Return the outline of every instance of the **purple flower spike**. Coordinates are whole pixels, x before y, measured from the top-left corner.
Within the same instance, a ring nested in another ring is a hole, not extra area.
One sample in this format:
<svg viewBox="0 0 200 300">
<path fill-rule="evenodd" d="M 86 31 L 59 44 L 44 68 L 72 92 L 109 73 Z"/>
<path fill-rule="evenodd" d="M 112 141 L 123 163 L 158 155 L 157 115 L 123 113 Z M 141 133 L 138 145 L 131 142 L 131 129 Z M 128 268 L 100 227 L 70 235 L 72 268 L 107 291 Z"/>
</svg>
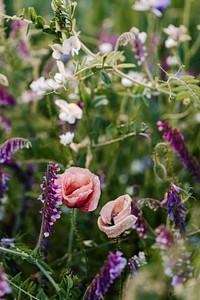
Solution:
<svg viewBox="0 0 200 300">
<path fill-rule="evenodd" d="M 4 296 L 6 294 L 11 293 L 12 290 L 11 289 L 7 281 L 7 276 L 0 268 L 0 299 L 4 299 L 1 297 Z"/>
<path fill-rule="evenodd" d="M 180 189 L 175 184 L 171 183 L 171 187 L 167 192 L 166 198 L 162 201 L 160 205 L 162 206 L 167 205 L 166 210 L 170 221 L 174 221 L 175 223 L 175 228 L 179 229 L 181 232 L 185 232 L 185 224 L 184 220 L 186 215 L 186 210 L 184 206 L 181 201 L 181 199 L 179 196 Z"/>
<path fill-rule="evenodd" d="M 161 131 L 165 130 L 165 133 L 163 134 L 163 138 L 167 139 L 167 142 L 178 156 L 181 160 L 184 167 L 190 171 L 198 183 L 200 183 L 200 165 L 199 165 L 197 160 L 190 153 L 186 144 L 185 143 L 183 135 L 176 129 L 172 129 L 169 125 L 168 122 L 164 122 L 158 121 L 157 124 L 159 127 L 159 131 Z"/>
<path fill-rule="evenodd" d="M 0 199 L 3 198 L 4 194 L 4 192 L 8 190 L 8 186 L 7 188 L 6 183 L 11 177 L 10 175 L 0 170 Z"/>
<path fill-rule="evenodd" d="M 5 90 L 1 87 L 0 88 L 0 105 L 6 106 L 10 107 L 15 105 L 15 100 L 13 96 L 12 96 Z"/>
<path fill-rule="evenodd" d="M 138 204 L 138 202 L 137 198 L 134 198 L 132 202 L 131 209 L 131 214 L 135 215 L 137 217 L 137 221 L 135 223 L 132 228 L 136 230 L 138 232 L 139 236 L 139 237 L 146 238 L 146 225 L 144 220 L 142 216 L 142 211 Z"/>
<path fill-rule="evenodd" d="M 144 252 L 139 252 L 138 256 L 136 255 L 135 255 L 129 259 L 129 262 L 130 270 L 133 276 L 134 275 L 135 275 L 140 267 L 146 264 L 147 262 L 146 263 L 146 258 Z"/>
<path fill-rule="evenodd" d="M 148 35 L 144 32 L 139 32 L 138 28 L 134 27 L 129 31 L 133 33 L 134 37 L 134 38 L 132 42 L 132 51 L 135 52 L 135 57 L 138 61 L 138 65 L 141 65 L 144 61 L 145 59 L 148 55 L 146 51 L 146 46 L 144 44 L 146 40 L 147 36 Z"/>
<path fill-rule="evenodd" d="M 125 258 L 121 257 L 122 253 L 118 250 L 115 254 L 111 252 L 110 252 L 106 261 L 105 261 L 104 265 L 100 270 L 99 274 L 97 274 L 88 288 L 86 294 L 86 299 L 89 300 L 97 300 L 101 299 L 102 296 L 105 295 L 108 290 L 108 289 L 115 279 L 120 275 L 123 270 L 125 266 L 127 261 Z"/>
<path fill-rule="evenodd" d="M 62 197 L 60 196 L 60 192 L 61 186 L 55 184 L 54 182 L 58 179 L 58 175 L 55 174 L 60 170 L 56 164 L 52 162 L 48 165 L 47 170 L 44 177 L 44 181 L 41 185 L 41 190 L 42 188 L 43 192 L 39 197 L 38 200 L 45 204 L 44 205 L 41 211 L 42 217 L 42 234 L 44 238 L 48 238 L 49 234 L 55 232 L 52 228 L 53 224 L 57 221 L 56 220 L 60 218 L 61 212 L 59 208 L 62 203 Z"/>
<path fill-rule="evenodd" d="M 2 147 L 0 147 L 0 162 L 1 164 L 6 162 L 6 163 L 10 161 L 12 159 L 12 155 L 19 150 L 25 147 L 25 148 L 29 148 L 31 145 L 31 144 L 27 139 L 19 138 L 11 138 L 4 143 Z"/>
<path fill-rule="evenodd" d="M 173 234 L 170 229 L 166 228 L 164 225 L 160 225 L 155 231 L 158 235 L 156 238 L 156 245 L 161 249 L 167 249 L 172 246 L 174 242 L 174 238 Z"/>
</svg>

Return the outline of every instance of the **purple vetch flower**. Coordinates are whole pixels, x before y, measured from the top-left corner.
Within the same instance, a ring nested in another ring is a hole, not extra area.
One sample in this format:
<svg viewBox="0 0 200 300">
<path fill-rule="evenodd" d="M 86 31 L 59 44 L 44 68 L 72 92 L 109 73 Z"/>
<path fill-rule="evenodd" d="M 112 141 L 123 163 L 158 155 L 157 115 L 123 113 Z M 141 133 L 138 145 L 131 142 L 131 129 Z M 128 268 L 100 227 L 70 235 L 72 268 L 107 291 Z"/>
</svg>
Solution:
<svg viewBox="0 0 200 300">
<path fill-rule="evenodd" d="M 132 28 L 131 28 L 130 32 L 133 33 L 134 37 L 133 41 L 131 42 L 132 46 L 132 51 L 135 52 L 135 57 L 138 61 L 138 65 L 141 65 L 144 61 L 145 59 L 148 55 L 146 51 L 146 46 L 144 44 L 146 40 L 147 36 L 146 32 L 140 32 L 138 28 L 134 27 Z"/>
<path fill-rule="evenodd" d="M 167 249 L 161 251 L 161 255 L 165 272 L 167 276 L 171 277 L 171 286 L 176 287 L 181 284 L 187 279 L 192 277 L 193 269 L 193 268 L 190 261 L 191 253 L 186 251 L 185 243 L 184 240 L 177 236 L 173 246 Z"/>
<path fill-rule="evenodd" d="M 4 117 L 0 115 L 0 128 L 2 128 L 6 133 L 10 133 L 11 131 L 11 127 L 10 120 L 8 118 L 4 118 Z"/>
<path fill-rule="evenodd" d="M 146 258 L 144 252 L 139 252 L 138 256 L 136 255 L 135 255 L 129 259 L 128 265 L 129 264 L 132 275 L 135 275 L 140 267 L 147 263 L 146 260 Z"/>
<path fill-rule="evenodd" d="M 3 199 L 4 193 L 4 192 L 8 190 L 8 186 L 7 188 L 6 183 L 11 177 L 10 175 L 6 173 L 1 170 L 0 171 L 0 201 L 2 197 Z"/>
<path fill-rule="evenodd" d="M 180 188 L 175 185 L 176 184 L 171 183 L 171 187 L 168 191 L 167 190 L 166 197 L 160 204 L 162 206 L 166 205 L 166 210 L 170 221 L 174 221 L 175 225 L 175 228 L 179 229 L 181 232 L 185 232 L 185 221 L 184 221 L 186 214 L 186 210 L 183 204 L 179 195 L 180 191 Z"/>
<path fill-rule="evenodd" d="M 29 148 L 31 145 L 30 141 L 26 140 L 28 139 L 20 138 L 12 138 L 8 140 L 0 147 L 0 164 L 9 162 L 12 158 L 12 155 L 19 150 L 25 147 L 25 148 Z"/>
<path fill-rule="evenodd" d="M 184 167 L 190 171 L 198 183 L 200 183 L 200 166 L 196 158 L 191 155 L 186 144 L 185 143 L 183 135 L 175 128 L 176 129 L 172 129 L 169 125 L 168 122 L 164 122 L 158 121 L 157 124 L 159 127 L 159 131 L 161 131 L 165 130 L 165 133 L 163 134 L 163 138 L 167 139 L 167 142 L 178 156 L 181 160 Z"/>
<path fill-rule="evenodd" d="M 21 40 L 19 40 L 17 45 L 16 48 L 17 54 L 18 52 L 20 56 L 21 55 L 22 58 L 26 59 L 30 57 L 30 53 L 28 45 L 25 41 Z"/>
<path fill-rule="evenodd" d="M 10 37 L 15 38 L 17 34 L 18 34 L 20 30 L 24 29 L 25 33 L 27 30 L 28 25 L 29 25 L 27 21 L 23 20 L 14 20 L 12 23 L 10 35 Z"/>
<path fill-rule="evenodd" d="M 0 105 L 5 106 L 11 107 L 15 105 L 16 102 L 15 101 L 14 97 L 8 93 L 8 92 L 1 87 L 0 88 Z"/>
<path fill-rule="evenodd" d="M 53 224 L 57 221 L 56 220 L 60 218 L 61 212 L 59 208 L 62 203 L 62 197 L 60 196 L 60 192 L 61 186 L 58 185 L 54 183 L 59 177 L 56 173 L 60 171 L 57 164 L 50 162 L 48 166 L 44 177 L 44 181 L 41 185 L 41 190 L 42 188 L 43 192 L 39 197 L 38 200 L 39 200 L 44 204 L 42 210 L 41 208 L 42 220 L 42 226 L 41 230 L 43 238 L 48 238 L 49 234 L 55 232 L 52 228 Z"/>
<path fill-rule="evenodd" d="M 136 222 L 135 223 L 132 228 L 136 230 L 138 232 L 139 236 L 139 237 L 146 238 L 146 225 L 144 220 L 142 216 L 142 211 L 139 205 L 138 204 L 138 199 L 134 197 L 131 206 L 131 214 L 135 215 L 137 218 Z"/>
<path fill-rule="evenodd" d="M 174 237 L 173 234 L 170 229 L 165 227 L 164 225 L 160 225 L 155 231 L 158 235 L 155 240 L 156 240 L 156 246 L 161 249 L 166 249 L 173 245 L 174 241 Z"/>
<path fill-rule="evenodd" d="M 12 290 L 11 289 L 7 281 L 7 275 L 2 271 L 4 270 L 0 269 L 0 299 L 2 299 L 1 297 L 5 295 L 6 294 L 11 293 Z"/>
<path fill-rule="evenodd" d="M 105 262 L 103 267 L 100 270 L 99 274 L 96 275 L 92 282 L 89 286 L 86 292 L 86 299 L 89 300 L 97 300 L 101 299 L 102 296 L 105 295 L 108 290 L 108 289 L 115 279 L 120 275 L 124 268 L 127 262 L 126 258 L 121 257 L 122 255 L 123 254 L 119 251 L 115 253 L 110 252 Z"/>
<path fill-rule="evenodd" d="M 137 0 L 133 6 L 133 9 L 137 11 L 149 11 L 155 14 L 156 16 L 161 17 L 162 15 L 170 4 L 170 0 L 139 0 L 138 2 Z"/>
</svg>

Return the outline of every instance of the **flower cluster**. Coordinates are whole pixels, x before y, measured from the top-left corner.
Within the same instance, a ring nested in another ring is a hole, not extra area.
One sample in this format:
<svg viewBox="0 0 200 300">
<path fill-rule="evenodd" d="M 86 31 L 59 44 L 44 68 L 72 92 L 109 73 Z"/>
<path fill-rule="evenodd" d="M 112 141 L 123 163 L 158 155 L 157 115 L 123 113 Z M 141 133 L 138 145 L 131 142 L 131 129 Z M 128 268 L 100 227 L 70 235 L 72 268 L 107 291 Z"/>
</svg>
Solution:
<svg viewBox="0 0 200 300">
<path fill-rule="evenodd" d="M 135 58 L 137 59 L 138 63 L 138 65 L 141 65 L 145 59 L 148 54 L 147 54 L 146 50 L 146 46 L 144 44 L 146 40 L 147 36 L 148 35 L 144 32 L 140 32 L 138 28 L 134 27 L 129 31 L 134 35 L 134 38 L 132 42 L 132 51 L 135 52 Z"/>
<path fill-rule="evenodd" d="M 185 230 L 185 221 L 184 221 L 186 214 L 186 210 L 183 204 L 179 195 L 180 191 L 180 188 L 175 185 L 176 184 L 171 183 L 171 188 L 167 191 L 166 196 L 166 198 L 161 202 L 161 206 L 167 205 L 166 210 L 170 221 L 174 221 L 175 225 L 175 228 L 179 229 L 182 232 L 186 231 Z"/>
<path fill-rule="evenodd" d="M 179 27 L 173 26 L 175 25 L 170 24 L 168 27 L 163 30 L 168 36 L 168 38 L 165 42 L 166 49 L 167 48 L 171 48 L 176 47 L 181 43 L 187 41 L 188 41 L 192 38 L 187 34 L 187 30 L 185 26 L 183 25 L 182 25 Z"/>
<path fill-rule="evenodd" d="M 4 295 L 12 292 L 12 291 L 7 281 L 7 275 L 3 272 L 4 271 L 0 269 L 0 299 L 4 299 L 1 297 L 4 296 Z"/>
<path fill-rule="evenodd" d="M 54 182 L 59 178 L 57 174 L 56 173 L 60 170 L 56 164 L 54 163 L 50 163 L 47 168 L 47 171 L 44 177 L 44 181 L 41 185 L 41 190 L 42 188 L 43 192 L 39 197 L 38 199 L 44 204 L 42 210 L 41 208 L 42 220 L 42 231 L 44 238 L 48 237 L 50 233 L 54 232 L 52 228 L 53 224 L 57 221 L 56 220 L 60 218 L 61 212 L 59 208 L 62 203 L 62 199 L 60 195 L 60 188 L 61 188 L 59 184 Z"/>
<path fill-rule="evenodd" d="M 138 204 L 138 200 L 135 198 L 134 198 L 131 205 L 131 212 L 135 217 L 136 215 L 137 219 L 135 223 L 134 223 L 132 228 L 136 230 L 139 234 L 140 237 L 146 238 L 146 225 L 142 216 L 142 212 L 141 209 Z"/>
<path fill-rule="evenodd" d="M 31 144 L 27 139 L 19 138 L 12 138 L 8 140 L 0 147 L 0 164 L 9 162 L 12 158 L 12 155 L 18 151 L 19 150 L 23 148 L 28 148 L 32 145 Z"/>
<path fill-rule="evenodd" d="M 53 53 L 52 55 L 54 59 L 61 59 L 61 55 L 63 54 L 67 55 L 71 54 L 73 56 L 78 54 L 81 47 L 80 41 L 79 40 L 76 36 L 72 36 L 69 38 L 67 40 L 65 36 L 63 36 L 63 41 L 62 45 L 58 44 L 55 44 L 51 45 L 52 50 L 53 48 Z"/>
<path fill-rule="evenodd" d="M 173 245 L 174 241 L 174 237 L 170 229 L 166 228 L 164 225 L 160 225 L 155 231 L 158 235 L 156 238 L 156 246 L 161 249 L 166 249 Z"/>
<path fill-rule="evenodd" d="M 164 122 L 158 121 L 157 124 L 159 126 L 159 130 L 161 131 L 165 130 L 165 133 L 163 134 L 163 138 L 167 139 L 167 142 L 171 147 L 178 155 L 181 160 L 184 167 L 190 171 L 198 183 L 200 183 L 200 167 L 196 159 L 190 153 L 186 144 L 185 144 L 183 135 L 176 129 L 172 129 L 169 125 L 168 122 Z"/>
<path fill-rule="evenodd" d="M 10 107 L 14 106 L 16 102 L 15 101 L 14 97 L 7 92 L 6 90 L 1 87 L 0 88 L 0 106 L 5 106 Z"/>
<path fill-rule="evenodd" d="M 172 283 L 171 281 L 172 286 L 176 287 L 182 283 L 187 279 L 191 277 L 193 272 L 193 268 L 190 261 L 191 253 L 186 251 L 185 242 L 182 238 L 175 234 L 174 240 L 175 240 L 174 244 L 172 246 L 162 253 L 163 264 L 165 269 L 165 273 L 166 275 L 171 277 L 172 279 Z"/>
<path fill-rule="evenodd" d="M 129 264 L 132 275 L 135 275 L 140 267 L 146 264 L 147 262 L 146 263 L 146 258 L 144 252 L 139 252 L 138 256 L 136 255 L 135 255 L 129 259 Z"/>
<path fill-rule="evenodd" d="M 4 192 L 8 190 L 8 186 L 7 188 L 6 183 L 11 177 L 10 175 L 6 173 L 1 170 L 0 171 L 0 199 L 3 198 L 4 194 Z"/>
<path fill-rule="evenodd" d="M 155 14 L 156 16 L 161 17 L 162 15 L 165 11 L 169 5 L 170 4 L 170 0 L 139 0 L 138 2 L 137 0 L 133 6 L 133 9 L 137 11 L 149 11 Z"/>
<path fill-rule="evenodd" d="M 121 257 L 122 253 L 118 251 L 115 253 L 110 252 L 106 261 L 103 266 L 100 270 L 99 274 L 97 274 L 88 288 L 86 294 L 86 299 L 89 300 L 97 300 L 101 299 L 103 295 L 105 295 L 108 290 L 110 286 L 114 281 L 121 273 L 126 265 L 127 262 L 125 258 Z"/>
</svg>

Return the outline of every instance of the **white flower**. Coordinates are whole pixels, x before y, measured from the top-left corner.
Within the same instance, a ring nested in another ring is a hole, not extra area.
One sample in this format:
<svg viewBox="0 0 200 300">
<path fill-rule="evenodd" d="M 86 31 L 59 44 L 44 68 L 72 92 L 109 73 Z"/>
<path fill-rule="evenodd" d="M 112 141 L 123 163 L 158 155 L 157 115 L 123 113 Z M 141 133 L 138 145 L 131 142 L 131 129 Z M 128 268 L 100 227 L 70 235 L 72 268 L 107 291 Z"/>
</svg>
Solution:
<svg viewBox="0 0 200 300">
<path fill-rule="evenodd" d="M 136 80 L 140 82 L 145 82 L 147 81 L 144 74 L 142 73 L 137 72 L 129 71 L 127 75 L 131 78 Z M 121 83 L 124 87 L 130 87 L 134 85 L 134 83 L 130 80 L 126 78 L 122 78 Z"/>
<path fill-rule="evenodd" d="M 72 73 L 70 69 L 66 69 L 62 61 L 56 61 L 59 72 L 56 73 L 54 77 L 55 81 L 59 84 L 65 84 L 67 80 L 69 80 L 72 76 L 73 73 Z"/>
<path fill-rule="evenodd" d="M 62 53 L 66 54 L 70 54 L 71 53 L 73 57 L 76 53 L 77 56 L 81 47 L 81 45 L 79 39 L 75 36 L 73 36 L 68 39 L 65 39 L 63 42 L 63 48 L 64 52 Z"/>
<path fill-rule="evenodd" d="M 63 52 L 63 48 L 62 45 L 58 44 L 55 44 L 51 45 L 52 50 L 53 48 L 53 53 L 52 55 L 54 59 L 60 59 Z"/>
<path fill-rule="evenodd" d="M 113 47 L 111 43 L 107 42 L 105 43 L 103 43 L 99 45 L 99 49 L 101 53 L 101 54 L 105 54 L 111 52 L 113 49 Z"/>
<path fill-rule="evenodd" d="M 170 48 L 175 47 L 182 42 L 188 41 L 192 38 L 187 34 L 187 28 L 183 25 L 182 25 L 179 27 L 173 26 L 175 25 L 170 24 L 168 27 L 163 30 L 169 37 L 168 38 L 165 42 L 165 44 L 166 48 Z"/>
<path fill-rule="evenodd" d="M 60 143 L 64 145 L 65 146 L 68 144 L 72 143 L 74 137 L 74 133 L 68 132 L 66 132 L 66 133 L 59 136 L 60 140 Z"/>
<path fill-rule="evenodd" d="M 61 86 L 61 85 L 57 83 L 54 79 L 49 79 L 45 80 L 45 79 L 43 76 L 34 81 L 30 84 L 30 88 L 39 96 L 41 97 L 42 96 L 47 92 L 52 90 L 56 90 L 60 88 Z"/>
<path fill-rule="evenodd" d="M 76 36 L 71 36 L 71 37 L 67 39 L 63 36 L 63 41 L 62 45 L 57 43 L 49 46 L 53 49 L 53 53 L 52 55 L 54 59 L 58 60 L 60 59 L 62 54 L 69 55 L 71 54 L 73 57 L 76 53 L 77 56 L 81 47 L 81 44 L 79 40 Z"/>
<path fill-rule="evenodd" d="M 161 17 L 162 15 L 162 14 L 169 5 L 170 4 L 170 0 L 139 0 L 141 1 L 136 1 L 134 5 L 133 4 L 133 9 L 137 11 L 150 11 L 156 15 L 156 16 Z"/>
<path fill-rule="evenodd" d="M 83 113 L 81 108 L 77 105 L 73 103 L 68 104 L 65 100 L 59 99 L 55 101 L 55 104 L 60 108 L 60 112 L 59 116 L 60 120 L 68 122 L 70 124 L 74 124 L 76 120 L 77 119 L 81 119 L 82 117 L 82 113 Z"/>
<path fill-rule="evenodd" d="M 179 64 L 178 58 L 175 56 L 168 56 L 166 60 L 166 61 L 169 66 L 174 66 Z"/>
</svg>

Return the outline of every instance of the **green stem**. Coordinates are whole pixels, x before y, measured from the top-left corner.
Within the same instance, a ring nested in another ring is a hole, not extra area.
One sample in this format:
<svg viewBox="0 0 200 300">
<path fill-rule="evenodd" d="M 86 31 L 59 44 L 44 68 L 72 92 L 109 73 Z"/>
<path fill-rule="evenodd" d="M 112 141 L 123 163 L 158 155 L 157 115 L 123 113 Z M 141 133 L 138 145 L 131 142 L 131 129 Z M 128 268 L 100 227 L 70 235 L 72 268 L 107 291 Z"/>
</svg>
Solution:
<svg viewBox="0 0 200 300">
<path fill-rule="evenodd" d="M 60 291 L 60 287 L 58 285 L 50 275 L 43 267 L 39 262 L 38 260 L 35 260 L 35 263 L 36 265 L 40 270 L 46 277 L 55 289 L 58 293 Z"/>
<path fill-rule="evenodd" d="M 134 136 L 137 134 L 134 132 L 127 134 L 121 137 L 119 137 L 115 139 L 110 140 L 105 142 L 93 145 L 92 144 L 92 148 L 97 148 L 109 145 L 123 140 L 132 136 Z"/>
<path fill-rule="evenodd" d="M 123 274 L 120 274 L 119 281 L 119 300 L 122 299 L 123 284 L 122 275 Z M 117 238 L 116 236 L 116 247 L 117 251 L 121 251 L 121 243 L 119 235 Z"/>
<path fill-rule="evenodd" d="M 12 254 L 16 256 L 20 256 L 23 260 L 23 258 L 26 259 L 30 258 L 30 255 L 26 254 L 28 253 L 22 252 L 23 251 L 18 252 L 14 250 L 9 249 L 2 247 L 0 247 L 0 251 L 1 251 Z"/>
<path fill-rule="evenodd" d="M 68 251 L 68 255 L 67 266 L 68 268 L 72 257 L 72 255 L 71 255 L 72 253 L 72 247 L 73 241 L 74 231 L 74 227 L 72 219 L 73 217 L 73 215 L 74 213 L 72 208 L 71 215 L 71 223 L 69 236 Z"/>
<path fill-rule="evenodd" d="M 188 30 L 189 28 L 190 21 L 190 17 L 191 1 L 193 0 L 185 0 L 183 15 L 183 24 Z M 187 40 L 184 44 L 184 56 L 186 68 L 188 67 L 188 60 L 186 59 L 189 48 L 189 43 Z"/>
<path fill-rule="evenodd" d="M 80 236 L 77 228 L 76 217 L 76 209 L 74 208 L 72 208 L 72 223 L 74 231 L 77 241 L 77 243 L 80 248 L 82 252 L 83 257 L 85 258 L 85 262 L 86 268 L 87 278 L 89 278 L 88 267 L 88 260 L 84 246 L 82 242 L 82 240 Z"/>
</svg>

